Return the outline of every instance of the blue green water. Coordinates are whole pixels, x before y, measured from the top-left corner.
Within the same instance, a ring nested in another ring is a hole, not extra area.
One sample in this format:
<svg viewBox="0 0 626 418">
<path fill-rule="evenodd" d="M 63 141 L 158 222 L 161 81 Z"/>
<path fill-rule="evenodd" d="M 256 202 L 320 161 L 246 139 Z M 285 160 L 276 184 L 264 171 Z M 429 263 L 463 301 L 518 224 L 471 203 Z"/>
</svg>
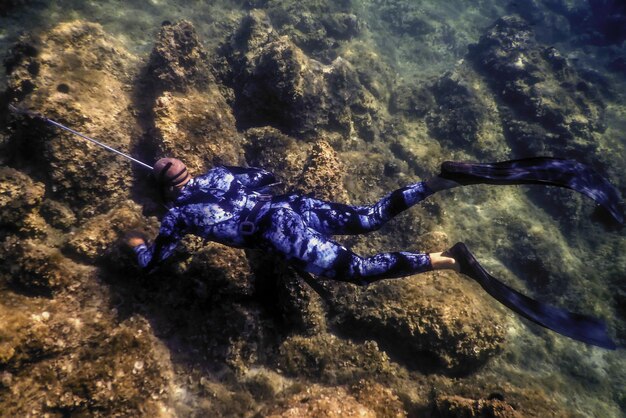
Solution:
<svg viewBox="0 0 626 418">
<path fill-rule="evenodd" d="M 626 191 L 626 137 L 626 37 L 617 17 L 625 12 L 621 2 L 570 0 L 447 2 L 409 0 L 333 1 L 312 0 L 170 1 L 69 1 L 7 1 L 0 19 L 0 57 L 4 57 L 22 34 L 44 33 L 60 23 L 79 19 L 101 24 L 104 30 L 140 59 L 147 60 L 163 21 L 191 20 L 211 59 L 252 8 L 266 9 L 277 32 L 295 42 L 306 54 L 327 66 L 339 56 L 353 65 L 385 113 L 401 86 L 430 86 L 449 72 L 452 79 L 460 79 L 481 100 L 482 112 L 475 143 L 450 140 L 435 132 L 435 124 L 454 125 L 440 114 L 446 105 L 442 100 L 423 114 L 385 114 L 394 126 L 371 139 L 331 140 L 347 167 L 358 167 L 363 160 L 396 164 L 401 175 L 392 181 L 374 179 L 348 169 L 345 180 L 347 192 L 353 201 L 367 201 L 382 193 L 387 186 L 435 172 L 439 162 L 448 159 L 519 158 L 519 145 L 507 142 L 507 128 L 501 124 L 502 100 L 488 76 L 474 76 L 469 45 L 476 44 L 499 17 L 519 13 L 530 25 L 540 45 L 555 47 L 573 70 L 601 92 L 604 104 L 603 129 L 594 130 L 588 137 L 574 136 L 566 151 L 599 163 L 622 192 Z M 518 187 L 494 188 L 480 187 L 447 193 L 436 199 L 437 210 L 419 209 L 424 222 L 407 225 L 421 232 L 445 232 L 451 242 L 466 241 L 488 269 L 508 283 L 545 301 L 605 318 L 616 341 L 623 346 L 626 342 L 626 243 L 623 230 L 611 228 L 596 215 L 590 202 L 567 193 L 550 193 L 547 199 L 540 190 Z M 475 398 L 479 385 L 500 387 L 506 398 L 525 406 L 535 398 L 546 400 L 546 409 L 556 416 L 620 417 L 626 415 L 626 356 L 623 349 L 612 352 L 586 346 L 547 332 L 504 312 L 505 349 L 469 375 L 453 379 L 443 374 L 423 374 L 433 388 L 446 387 L 448 392 Z M 169 414 L 187 416 L 212 412 L 203 402 L 211 390 L 198 390 L 196 380 L 224 383 L 214 374 L 197 369 L 172 355 L 176 390 L 172 389 Z M 333 12 L 357 22 L 358 30 L 349 37 L 336 36 L 318 22 Z M 221 408 L 219 414 L 252 416 L 266 401 L 241 389 L 255 406 L 247 408 L 233 394 L 231 409 Z M 377 235 L 373 242 L 396 249 L 406 245 L 412 231 L 408 229 L 398 236 Z M 561 148 L 547 138 L 532 147 L 560 157 Z M 269 369 L 272 376 L 282 371 L 260 359 L 250 369 Z M 359 240 L 358 248 L 371 251 L 375 245 Z M 292 375 L 284 386 L 306 378 Z M 0 91 L 8 87 L 7 77 L 1 76 Z M 236 394 L 243 385 L 227 382 Z M 10 392 L 3 385 L 0 400 Z M 418 415 L 428 416 L 424 409 L 418 409 Z M 200 352 L 205 346 L 191 347 Z"/>
</svg>

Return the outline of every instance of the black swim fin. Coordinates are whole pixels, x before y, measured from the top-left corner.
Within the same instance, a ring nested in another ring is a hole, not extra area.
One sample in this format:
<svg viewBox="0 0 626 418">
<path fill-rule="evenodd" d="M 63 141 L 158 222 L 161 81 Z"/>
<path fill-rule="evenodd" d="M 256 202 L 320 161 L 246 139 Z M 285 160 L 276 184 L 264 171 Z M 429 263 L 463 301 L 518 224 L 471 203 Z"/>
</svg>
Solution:
<svg viewBox="0 0 626 418">
<path fill-rule="evenodd" d="M 571 189 L 583 194 L 592 199 L 609 211 L 615 220 L 624 225 L 624 215 L 620 207 L 621 199 L 619 191 L 603 177 L 590 167 L 577 161 L 547 157 L 536 157 L 523 159 L 491 163 L 480 163 L 447 161 L 442 164 L 439 177 L 454 181 L 462 185 L 477 184 L 494 184 L 501 185 L 524 184 L 537 184 L 552 185 Z"/>
<path fill-rule="evenodd" d="M 520 315 L 542 326 L 573 339 L 604 348 L 614 350 L 616 346 L 607 333 L 606 324 L 602 321 L 593 317 L 574 313 L 548 305 L 532 299 L 516 291 L 488 274 L 476 260 L 464 243 L 459 242 L 448 251 L 460 265 L 461 273 L 475 280 L 482 286 L 484 290 L 501 303 Z"/>
</svg>

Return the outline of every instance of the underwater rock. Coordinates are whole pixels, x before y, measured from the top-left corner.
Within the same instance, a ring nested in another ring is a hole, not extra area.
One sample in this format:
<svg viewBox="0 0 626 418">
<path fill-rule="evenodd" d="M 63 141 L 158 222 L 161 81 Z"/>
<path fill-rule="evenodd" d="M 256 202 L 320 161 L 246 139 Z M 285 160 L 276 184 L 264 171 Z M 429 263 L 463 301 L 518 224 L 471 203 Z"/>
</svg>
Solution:
<svg viewBox="0 0 626 418">
<path fill-rule="evenodd" d="M 192 236 L 186 236 L 168 261 L 152 272 L 138 271 L 134 257 L 113 252 L 103 259 L 108 275 L 107 279 L 113 286 L 118 309 L 122 312 L 135 312 L 139 303 L 142 314 L 151 321 L 156 336 L 164 341 L 176 355 L 178 359 L 194 364 L 210 364 L 231 374 L 242 375 L 253 364 L 264 361 L 267 354 L 264 350 L 268 327 L 262 309 L 254 298 L 256 277 L 252 274 L 243 250 L 228 247 L 215 243 L 204 244 L 202 239 Z"/>
<path fill-rule="evenodd" d="M 263 416 L 270 418 L 292 417 L 311 418 L 323 417 L 332 418 L 344 418 L 348 417 L 361 418 L 373 418 L 377 417 L 376 412 L 372 409 L 360 403 L 343 387 L 324 387 L 317 385 L 310 385 L 300 392 L 287 397 L 276 405 L 263 412 Z"/>
<path fill-rule="evenodd" d="M 429 110 L 435 106 L 435 101 L 432 93 L 428 87 L 420 85 L 402 84 L 395 88 L 391 97 L 389 107 L 390 112 L 395 113 L 400 113 L 406 116 L 410 116 L 420 118 L 425 116 Z"/>
<path fill-rule="evenodd" d="M 521 153 L 541 155 L 547 152 L 562 156 L 583 157 L 596 149 L 593 133 L 604 131 L 604 113 L 605 105 L 595 87 L 583 80 L 556 48 L 542 45 L 536 42 L 530 25 L 518 17 L 508 16 L 500 19 L 480 39 L 478 44 L 471 46 L 468 56 L 482 74 L 490 80 L 495 93 L 508 106 L 500 109 L 509 141 L 514 149 Z M 527 125 L 537 126 L 529 136 Z"/>
<path fill-rule="evenodd" d="M 283 261 L 274 256 L 257 251 L 248 252 L 250 264 L 256 278 L 256 293 L 264 307 L 275 316 L 285 329 L 310 335 L 325 331 L 327 326 L 325 308 L 319 296 L 299 275 L 295 270 L 291 268 Z"/>
<path fill-rule="evenodd" d="M 20 227 L 24 222 L 28 213 L 36 212 L 42 201 L 46 189 L 42 183 L 33 181 L 30 177 L 20 171 L 7 167 L 0 167 L 0 226 L 5 227 Z"/>
<path fill-rule="evenodd" d="M 227 103 L 208 66 L 208 57 L 202 46 L 194 27 L 190 22 L 184 20 L 175 24 L 163 26 L 153 49 L 147 71 L 156 95 L 151 114 L 153 118 L 149 141 L 158 157 L 173 156 L 184 161 L 193 175 L 202 174 L 216 164 L 237 165 L 243 164 L 242 138 L 237 131 L 232 110 Z"/>
<path fill-rule="evenodd" d="M 239 29 L 221 49 L 220 53 L 231 65 L 231 74 L 225 82 L 235 90 L 235 107 L 238 124 L 242 128 L 270 125 L 293 135 L 313 136 L 321 128 L 341 131 L 346 135 L 351 134 L 354 125 L 360 135 L 369 140 L 377 136 L 380 130 L 377 104 L 372 94 L 363 87 L 355 70 L 346 60 L 339 57 L 328 66 L 308 57 L 287 36 L 278 36 L 263 11 L 254 10 L 244 19 Z"/>
<path fill-rule="evenodd" d="M 72 233 L 70 238 L 66 245 L 67 249 L 73 253 L 84 257 L 93 262 L 98 260 L 102 257 L 107 254 L 122 236 L 129 231 L 136 230 L 143 231 L 147 229 L 146 221 L 141 214 L 141 207 L 132 201 L 126 201 L 104 214 L 94 217 L 83 224 L 76 232 Z"/>
<path fill-rule="evenodd" d="M 279 349 L 278 365 L 280 369 L 293 376 L 305 377 L 329 384 L 339 384 L 356 381 L 362 378 L 385 382 L 401 376 L 403 372 L 395 364 L 391 363 L 386 353 L 380 350 L 375 341 L 369 341 L 359 344 L 338 338 L 334 335 L 326 333 L 321 333 L 310 337 L 295 335 L 287 338 L 281 345 Z"/>
<path fill-rule="evenodd" d="M 0 269 L 0 274 L 5 282 L 31 292 L 48 294 L 52 291 L 63 289 L 74 283 L 79 275 L 83 272 L 80 266 L 64 256 L 57 248 L 50 247 L 44 242 L 36 240 L 26 239 L 20 240 L 14 237 L 8 237 L 0 246 L 0 253 L 5 261 Z"/>
<path fill-rule="evenodd" d="M 65 411 L 97 417 L 120 416 L 161 416 L 166 410 L 167 391 L 171 374 L 168 361 L 159 348 L 146 321 L 133 317 L 111 330 L 110 334 L 101 333 L 92 336 L 90 340 L 70 354 L 44 360 L 30 369 L 30 377 L 18 376 L 10 386 L 9 392 L 20 395 L 7 400 L 4 412 L 11 416 L 43 416 L 51 411 Z"/>
<path fill-rule="evenodd" d="M 212 84 L 209 88 L 200 91 L 193 89 L 184 94 L 178 93 L 166 92 L 156 100 L 154 108 L 154 122 L 155 128 L 153 140 L 158 156 L 174 156 L 184 161 L 192 175 L 201 175 L 216 164 L 235 165 L 241 165 L 243 161 L 243 154 L 241 137 L 237 132 L 231 108 L 227 104 L 216 85 Z"/>
<path fill-rule="evenodd" d="M 312 147 L 307 160 L 304 165 L 302 175 L 300 176 L 299 187 L 304 193 L 312 193 L 317 199 L 348 203 L 348 195 L 343 180 L 345 169 L 342 164 L 333 148 L 326 141 L 318 141 Z"/>
<path fill-rule="evenodd" d="M 307 145 L 302 143 L 291 137 L 284 134 L 274 127 L 249 128 L 245 133 L 246 139 L 245 154 L 246 161 L 252 166 L 261 167 L 275 174 L 278 180 L 284 182 L 284 190 L 291 190 L 296 188 L 300 180 L 303 168 L 303 163 L 307 158 Z"/>
<path fill-rule="evenodd" d="M 377 3 L 377 10 L 381 17 L 389 26 L 392 31 L 399 35 L 403 35 L 422 36 L 435 31 L 435 27 L 431 21 L 433 17 L 425 14 L 423 9 L 416 3 L 408 1 L 392 1 L 384 0 Z"/>
<path fill-rule="evenodd" d="M 463 63 L 453 71 L 446 73 L 429 86 L 436 103 L 427 113 L 426 120 L 430 131 L 442 144 L 450 146 L 455 149 L 471 150 L 487 158 L 497 159 L 497 155 L 501 150 L 504 136 L 500 127 L 501 124 L 496 104 L 490 95 L 485 93 L 488 89 L 477 74 L 465 65 Z"/>
<path fill-rule="evenodd" d="M 125 152 L 129 152 L 133 139 L 138 133 L 131 109 L 130 85 L 137 70 L 137 59 L 128 53 L 120 43 L 105 33 L 100 25 L 81 21 L 60 23 L 42 35 L 24 38 L 12 49 L 6 63 L 9 82 L 9 94 L 22 107 L 34 110 Z M 20 141 L 16 146 L 22 153 L 17 157 L 32 167 L 51 184 L 50 191 L 53 198 L 68 204 L 80 219 L 106 211 L 116 202 L 128 196 L 132 178 L 130 163 L 69 133 L 62 132 L 38 120 L 26 119 L 20 131 L 13 134 L 12 141 Z"/>
<path fill-rule="evenodd" d="M 622 45 L 624 40 L 626 40 L 626 4 L 618 0 L 596 0 L 587 2 L 584 6 L 570 9 L 566 15 L 570 21 L 571 25 L 576 28 L 575 34 L 579 43 L 602 46 L 609 45 Z"/>
<path fill-rule="evenodd" d="M 264 6 L 273 24 L 282 35 L 286 35 L 310 56 L 328 63 L 337 57 L 337 50 L 340 45 L 341 41 L 350 40 L 361 32 L 363 24 L 359 17 L 350 12 L 349 4 L 324 0 L 303 1 L 291 0 L 269 0 Z"/>
<path fill-rule="evenodd" d="M 76 217 L 69 207 L 61 202 L 50 199 L 44 199 L 40 209 L 40 212 L 44 219 L 51 225 L 56 228 L 67 231 L 72 226 L 76 223 Z"/>
<path fill-rule="evenodd" d="M 443 418 L 483 417 L 496 418 L 518 418 L 522 416 L 519 412 L 515 410 L 512 406 L 503 401 L 496 398 L 492 399 L 479 399 L 477 400 L 464 398 L 460 396 L 438 396 L 435 401 L 435 410 L 436 416 Z"/>
<path fill-rule="evenodd" d="M 244 251 L 240 249 L 228 247 L 217 243 L 207 242 L 196 249 L 189 251 L 191 258 L 177 263 L 174 267 L 181 280 L 192 278 L 203 281 L 202 294 L 215 302 L 221 298 L 230 297 L 240 298 L 244 296 L 251 296 L 254 292 L 254 283 L 255 279 Z"/>
<path fill-rule="evenodd" d="M 50 314 L 47 310 L 37 314 L 29 314 L 22 306 L 12 304 L 8 295 L 4 295 L 0 305 L 0 369 L 16 372 L 27 364 L 39 361 L 59 352 L 61 348 L 58 339 L 59 335 L 55 335 L 49 322 Z M 0 384 L 0 389 L 4 386 L 10 386 L 10 384 Z"/>
<path fill-rule="evenodd" d="M 493 310 L 493 304 L 485 301 L 489 296 L 480 294 L 473 284 L 454 273 L 439 272 L 421 275 L 417 278 L 379 282 L 351 295 L 345 291 L 336 301 L 338 314 L 335 320 L 342 331 L 354 337 L 375 339 L 383 349 L 412 368 L 456 374 L 464 374 L 472 372 L 502 350 L 505 336 L 504 317 Z"/>
<path fill-rule="evenodd" d="M 333 147 L 323 138 L 319 138 L 311 144 L 298 141 L 274 128 L 268 127 L 252 128 L 245 133 L 247 139 L 245 149 L 246 159 L 250 165 L 263 168 L 275 174 L 278 180 L 284 183 L 283 190 L 290 191 L 298 191 L 302 193 L 313 193 L 314 197 L 324 200 L 330 200 L 348 203 L 348 195 L 344 183 L 346 169 Z"/>
<path fill-rule="evenodd" d="M 351 394 L 362 404 L 374 410 L 377 418 L 399 418 L 408 416 L 402 403 L 398 397 L 392 390 L 384 386 L 380 382 L 371 380 L 362 379 L 350 387 Z"/>
<path fill-rule="evenodd" d="M 174 24 L 166 24 L 161 27 L 157 40 L 150 56 L 147 72 L 153 78 L 157 88 L 163 91 L 170 91 L 185 92 L 192 86 L 200 88 L 214 82 L 208 66 L 208 57 L 192 23 L 184 19 Z"/>
</svg>

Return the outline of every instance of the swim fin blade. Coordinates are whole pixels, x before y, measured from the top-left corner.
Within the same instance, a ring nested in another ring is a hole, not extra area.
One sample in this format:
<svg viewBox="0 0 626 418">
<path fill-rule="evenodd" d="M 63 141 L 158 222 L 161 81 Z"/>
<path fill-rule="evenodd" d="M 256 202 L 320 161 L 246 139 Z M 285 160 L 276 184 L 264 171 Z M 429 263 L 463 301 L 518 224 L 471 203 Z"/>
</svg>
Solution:
<svg viewBox="0 0 626 418">
<path fill-rule="evenodd" d="M 465 185 L 474 184 L 491 184 L 502 185 L 525 184 L 540 184 L 557 186 L 571 189 L 585 195 L 604 207 L 618 223 L 624 224 L 624 216 L 620 206 L 621 198 L 619 191 L 603 177 L 590 167 L 577 161 L 548 157 L 537 157 L 491 163 L 480 163 L 447 161 L 442 163 L 440 177 Z"/>
<path fill-rule="evenodd" d="M 617 347 L 608 334 L 605 323 L 597 318 L 580 314 L 574 313 L 545 304 L 528 297 L 509 287 L 487 273 L 482 266 L 478 263 L 465 244 L 459 242 L 448 251 L 460 265 L 461 273 L 477 281 L 486 292 L 498 301 L 516 313 L 544 327 L 576 340 L 600 347 L 613 350 Z"/>
</svg>

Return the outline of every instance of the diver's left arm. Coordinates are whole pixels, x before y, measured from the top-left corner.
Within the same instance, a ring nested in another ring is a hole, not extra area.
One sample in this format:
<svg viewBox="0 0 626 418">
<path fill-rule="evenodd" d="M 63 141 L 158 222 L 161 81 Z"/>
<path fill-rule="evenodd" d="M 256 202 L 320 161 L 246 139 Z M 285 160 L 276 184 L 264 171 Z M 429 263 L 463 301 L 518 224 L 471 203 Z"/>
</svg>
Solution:
<svg viewBox="0 0 626 418">
<path fill-rule="evenodd" d="M 162 221 L 159 233 L 153 244 L 149 246 L 144 242 L 134 246 L 132 250 L 136 253 L 139 266 L 143 269 L 148 271 L 155 267 L 157 264 L 171 256 L 182 237 L 184 231 L 181 230 L 178 220 L 180 216 L 177 209 L 171 209 Z M 132 245 L 134 243 L 128 242 Z"/>
</svg>

